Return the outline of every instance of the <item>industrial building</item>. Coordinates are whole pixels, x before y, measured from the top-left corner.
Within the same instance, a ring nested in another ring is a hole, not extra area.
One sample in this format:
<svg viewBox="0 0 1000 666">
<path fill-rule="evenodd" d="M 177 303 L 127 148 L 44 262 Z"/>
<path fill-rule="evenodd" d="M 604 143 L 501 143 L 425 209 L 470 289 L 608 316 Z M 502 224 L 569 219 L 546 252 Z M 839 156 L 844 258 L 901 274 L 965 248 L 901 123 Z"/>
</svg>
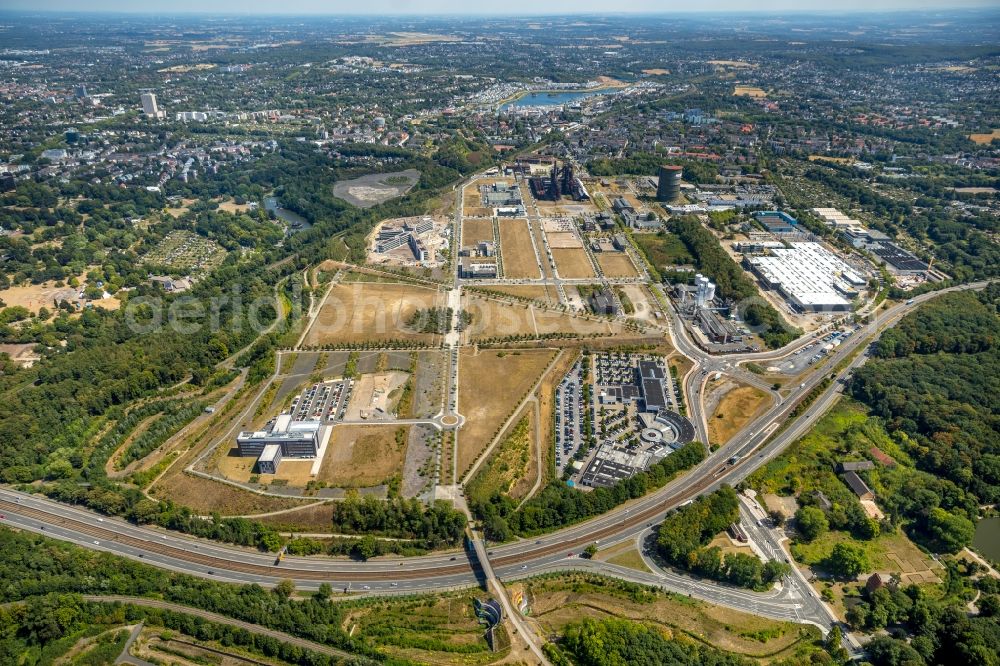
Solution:
<svg viewBox="0 0 1000 666">
<path fill-rule="evenodd" d="M 885 242 L 869 247 L 870 251 L 880 260 L 884 262 L 892 273 L 899 275 L 924 275 L 931 269 L 929 265 L 909 252 L 892 243 Z"/>
<path fill-rule="evenodd" d="M 580 178 L 576 176 L 573 166 L 565 163 L 561 168 L 554 162 L 548 176 L 533 176 L 529 181 L 533 196 L 538 200 L 559 201 L 564 195 L 578 201 L 590 199 L 589 193 Z"/>
<path fill-rule="evenodd" d="M 855 226 L 863 226 L 860 222 L 854 219 L 834 208 L 821 208 L 813 208 L 812 212 L 822 219 L 825 224 L 836 229 L 840 229 Z"/>
<path fill-rule="evenodd" d="M 779 211 L 759 211 L 754 213 L 754 218 L 767 229 L 767 231 L 773 234 L 779 235 L 796 233 L 798 230 L 798 221 L 794 218 L 786 213 Z"/>
<path fill-rule="evenodd" d="M 660 166 L 658 174 L 659 176 L 657 188 L 656 199 L 661 202 L 670 202 L 679 198 L 683 169 L 681 166 L 669 165 Z"/>
<path fill-rule="evenodd" d="M 858 295 L 858 288 L 865 285 L 866 281 L 841 259 L 817 242 L 795 242 L 788 248 L 774 248 L 765 256 L 744 257 L 744 266 L 753 272 L 766 288 L 778 290 L 792 306 L 803 312 L 850 311 L 851 300 Z"/>
</svg>

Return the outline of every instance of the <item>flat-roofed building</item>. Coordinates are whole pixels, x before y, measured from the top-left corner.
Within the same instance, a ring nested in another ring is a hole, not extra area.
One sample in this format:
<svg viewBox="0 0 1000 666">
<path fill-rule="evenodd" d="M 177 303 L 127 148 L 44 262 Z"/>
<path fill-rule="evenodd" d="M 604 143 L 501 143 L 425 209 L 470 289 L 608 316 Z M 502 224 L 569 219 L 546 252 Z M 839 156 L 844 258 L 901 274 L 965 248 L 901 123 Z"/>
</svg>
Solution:
<svg viewBox="0 0 1000 666">
<path fill-rule="evenodd" d="M 841 259 L 817 242 L 795 242 L 788 248 L 774 248 L 765 256 L 744 257 L 744 265 L 754 272 L 767 288 L 778 290 L 792 306 L 803 312 L 846 311 L 851 310 L 851 302 L 845 296 L 866 283 L 865 279 Z"/>
<path fill-rule="evenodd" d="M 498 266 L 496 262 L 471 262 L 469 257 L 462 257 L 459 265 L 460 277 L 468 279 L 492 279 L 498 277 Z"/>
<path fill-rule="evenodd" d="M 268 445 L 279 445 L 283 457 L 302 458 L 316 457 L 318 447 L 318 432 L 321 425 L 319 421 L 293 421 L 291 414 L 280 414 L 267 430 L 239 432 L 236 441 L 240 457 L 259 457 Z"/>
<path fill-rule="evenodd" d="M 263 449 L 257 460 L 257 469 L 260 474 L 276 474 L 279 465 L 282 459 L 281 446 L 277 444 L 267 444 Z"/>
</svg>

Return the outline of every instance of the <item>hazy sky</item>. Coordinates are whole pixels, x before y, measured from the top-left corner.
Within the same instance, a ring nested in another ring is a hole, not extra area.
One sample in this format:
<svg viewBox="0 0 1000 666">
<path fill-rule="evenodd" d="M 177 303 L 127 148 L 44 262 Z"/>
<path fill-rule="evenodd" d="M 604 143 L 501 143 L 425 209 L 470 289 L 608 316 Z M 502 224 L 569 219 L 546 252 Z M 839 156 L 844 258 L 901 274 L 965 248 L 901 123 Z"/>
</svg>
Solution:
<svg viewBox="0 0 1000 666">
<path fill-rule="evenodd" d="M 39 11 L 109 11 L 173 13 L 180 12 L 258 13 L 395 14 L 434 13 L 459 14 L 547 14 L 597 12 L 632 12 L 751 11 L 891 11 L 963 7 L 997 7 L 997 0 L 836 0 L 700 0 L 695 2 L 671 0 L 508 0 L 488 2 L 480 0 L 343 0 L 9 0 L 0 0 L 0 9 Z"/>
</svg>

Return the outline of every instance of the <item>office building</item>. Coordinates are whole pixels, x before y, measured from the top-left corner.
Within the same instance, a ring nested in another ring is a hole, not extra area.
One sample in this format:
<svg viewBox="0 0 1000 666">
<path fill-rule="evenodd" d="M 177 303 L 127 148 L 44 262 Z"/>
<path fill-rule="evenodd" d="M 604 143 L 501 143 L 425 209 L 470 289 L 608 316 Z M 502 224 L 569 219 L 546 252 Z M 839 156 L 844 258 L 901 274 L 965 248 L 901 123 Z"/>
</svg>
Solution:
<svg viewBox="0 0 1000 666">
<path fill-rule="evenodd" d="M 262 474 L 276 474 L 279 465 L 282 459 L 281 446 L 277 444 L 270 444 L 265 446 L 257 461 L 257 471 Z"/>
<path fill-rule="evenodd" d="M 141 100 L 143 112 L 147 117 L 159 119 L 165 117 L 165 112 L 159 109 L 156 98 L 156 95 L 152 93 L 141 93 Z"/>
<path fill-rule="evenodd" d="M 240 432 L 235 440 L 241 457 L 259 457 L 268 445 L 276 445 L 280 447 L 282 457 L 299 458 L 311 458 L 316 456 L 318 448 L 318 435 L 321 424 L 319 421 L 292 421 L 292 414 L 280 414 L 270 425 L 269 429 L 258 431 L 251 431 Z"/>
<path fill-rule="evenodd" d="M 659 168 L 659 177 L 657 189 L 656 199 L 661 202 L 668 202 L 673 201 L 679 198 L 683 167 L 672 165 L 664 165 Z"/>
</svg>

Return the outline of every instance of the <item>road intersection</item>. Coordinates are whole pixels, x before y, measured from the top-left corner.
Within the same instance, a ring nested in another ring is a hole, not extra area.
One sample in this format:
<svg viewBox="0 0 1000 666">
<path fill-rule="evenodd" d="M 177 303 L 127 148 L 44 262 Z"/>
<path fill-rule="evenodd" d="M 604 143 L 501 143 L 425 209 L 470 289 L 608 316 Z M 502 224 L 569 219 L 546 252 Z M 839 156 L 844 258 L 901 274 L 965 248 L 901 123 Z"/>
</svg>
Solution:
<svg viewBox="0 0 1000 666">
<path fill-rule="evenodd" d="M 670 310 L 666 329 L 676 349 L 694 363 L 684 380 L 684 395 L 700 440 L 708 441 L 702 396 L 709 374 L 720 373 L 766 390 L 775 398 L 771 407 L 710 455 L 698 467 L 656 491 L 585 522 L 540 537 L 489 547 L 474 539 L 476 549 L 471 552 L 447 552 L 412 558 L 381 558 L 367 562 L 290 556 L 278 564 L 274 555 L 169 533 L 155 527 L 141 526 L 10 489 L 0 489 L 0 511 L 8 525 L 145 562 L 158 567 L 227 582 L 270 585 L 289 577 L 302 590 L 315 590 L 322 582 L 363 594 L 409 594 L 465 587 L 489 580 L 514 580 L 556 570 L 586 570 L 659 587 L 764 616 L 814 624 L 827 631 L 835 619 L 801 575 L 793 576 L 768 593 L 756 593 L 696 579 L 659 567 L 646 553 L 651 531 L 674 507 L 726 484 L 736 485 L 806 432 L 840 396 L 843 380 L 866 360 L 863 348 L 917 306 L 943 292 L 984 287 L 986 283 L 973 283 L 922 295 L 873 315 L 871 323 L 830 353 L 822 369 L 809 372 L 802 382 L 783 396 L 739 364 L 751 361 L 772 361 L 786 357 L 815 339 L 805 335 L 779 351 L 711 356 L 689 338 L 676 312 Z M 602 547 L 634 540 L 652 572 L 646 573 L 578 556 L 587 545 L 598 541 Z M 457 335 L 451 335 L 446 346 L 450 361 L 445 414 L 460 419 L 457 403 Z M 748 514 L 745 523 L 768 557 L 786 557 L 779 541 Z M 448 293 L 448 303 L 457 314 L 462 294 L 458 285 Z M 794 420 L 790 420 L 801 402 L 817 389 L 822 389 Z M 514 623 L 537 656 L 541 657 L 526 627 Z"/>
</svg>

